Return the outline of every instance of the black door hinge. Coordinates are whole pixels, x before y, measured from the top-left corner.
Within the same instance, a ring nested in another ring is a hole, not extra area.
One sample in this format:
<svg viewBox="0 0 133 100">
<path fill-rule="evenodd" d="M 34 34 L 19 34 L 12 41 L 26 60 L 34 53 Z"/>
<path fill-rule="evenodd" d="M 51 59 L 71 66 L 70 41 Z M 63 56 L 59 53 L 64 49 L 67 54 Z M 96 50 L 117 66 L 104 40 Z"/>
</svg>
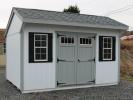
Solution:
<svg viewBox="0 0 133 100">
<path fill-rule="evenodd" d="M 93 38 L 95 41 L 96 36 L 92 37 L 87 37 L 89 38 Z"/>
<path fill-rule="evenodd" d="M 92 37 L 94 38 L 95 41 L 96 36 Z"/>
<path fill-rule="evenodd" d="M 95 63 L 95 58 L 93 59 L 88 60 L 90 63 L 90 61 L 94 61 Z"/>
<path fill-rule="evenodd" d="M 61 83 L 57 81 L 57 85 L 62 85 L 67 83 Z"/>
<path fill-rule="evenodd" d="M 65 36 L 67 35 L 62 35 L 57 33 L 57 38 L 61 36 Z"/>
<path fill-rule="evenodd" d="M 96 62 L 95 58 L 94 57 L 93 61 Z"/>
<path fill-rule="evenodd" d="M 93 37 L 89 37 L 92 38 L 95 40 L 96 37 L 95 36 Z"/>
<path fill-rule="evenodd" d="M 60 61 L 65 61 L 67 60 L 57 58 L 57 63 Z"/>
<path fill-rule="evenodd" d="M 95 79 L 91 81 L 89 81 L 87 82 L 95 83 Z"/>
</svg>

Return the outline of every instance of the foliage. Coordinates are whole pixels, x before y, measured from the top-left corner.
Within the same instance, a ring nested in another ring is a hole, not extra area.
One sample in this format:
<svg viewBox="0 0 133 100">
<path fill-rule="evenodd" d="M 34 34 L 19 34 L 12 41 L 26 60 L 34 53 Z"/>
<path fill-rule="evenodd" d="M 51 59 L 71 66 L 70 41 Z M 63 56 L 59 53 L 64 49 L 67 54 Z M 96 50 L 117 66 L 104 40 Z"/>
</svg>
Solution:
<svg viewBox="0 0 133 100">
<path fill-rule="evenodd" d="M 73 6 L 72 5 L 70 6 L 66 9 L 63 10 L 63 12 L 76 13 L 80 13 L 80 11 L 77 5 Z"/>
<path fill-rule="evenodd" d="M 0 55 L 4 54 L 3 44 L 1 42 L 0 45 Z"/>
<path fill-rule="evenodd" d="M 123 79 L 130 80 L 128 79 L 133 80 L 133 40 L 122 40 L 121 43 L 121 73 L 122 79 Z"/>
<path fill-rule="evenodd" d="M 0 55 L 4 54 L 4 48 L 3 44 L 5 40 L 4 36 L 5 30 L 6 29 L 0 29 Z"/>
</svg>

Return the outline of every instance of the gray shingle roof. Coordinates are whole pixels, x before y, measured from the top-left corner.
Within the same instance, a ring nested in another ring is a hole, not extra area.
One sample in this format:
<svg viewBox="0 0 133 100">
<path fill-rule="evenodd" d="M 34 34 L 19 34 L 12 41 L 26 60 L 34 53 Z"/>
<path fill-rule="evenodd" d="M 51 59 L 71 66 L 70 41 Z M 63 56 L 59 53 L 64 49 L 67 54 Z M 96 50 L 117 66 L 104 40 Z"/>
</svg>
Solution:
<svg viewBox="0 0 133 100">
<path fill-rule="evenodd" d="M 51 11 L 43 10 L 31 9 L 19 8 L 15 8 L 15 10 L 24 18 L 35 19 L 50 20 L 57 21 L 61 22 L 59 21 L 68 22 L 75 22 L 85 24 L 83 23 L 87 24 L 87 23 L 91 24 L 95 25 L 93 24 L 103 25 L 118 26 L 124 27 L 128 27 L 128 26 L 112 19 L 108 17 L 100 16 L 90 15 L 80 14 L 76 14 L 61 12 Z"/>
</svg>

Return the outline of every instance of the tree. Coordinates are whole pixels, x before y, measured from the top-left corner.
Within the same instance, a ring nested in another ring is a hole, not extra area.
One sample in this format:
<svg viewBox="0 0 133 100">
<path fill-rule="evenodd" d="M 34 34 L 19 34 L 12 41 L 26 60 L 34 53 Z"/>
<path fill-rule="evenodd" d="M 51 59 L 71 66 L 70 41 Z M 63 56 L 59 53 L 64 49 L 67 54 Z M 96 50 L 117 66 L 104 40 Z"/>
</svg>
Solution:
<svg viewBox="0 0 133 100">
<path fill-rule="evenodd" d="M 73 5 L 70 6 L 66 9 L 63 10 L 63 12 L 76 13 L 80 13 L 80 11 L 77 5 L 71 6 Z"/>
</svg>

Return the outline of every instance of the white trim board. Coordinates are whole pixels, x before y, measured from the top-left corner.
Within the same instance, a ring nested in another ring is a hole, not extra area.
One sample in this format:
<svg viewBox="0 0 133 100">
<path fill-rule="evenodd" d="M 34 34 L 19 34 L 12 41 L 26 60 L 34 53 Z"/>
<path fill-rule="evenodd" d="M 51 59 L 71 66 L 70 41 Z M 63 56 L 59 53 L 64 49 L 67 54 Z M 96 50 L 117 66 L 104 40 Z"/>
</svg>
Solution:
<svg viewBox="0 0 133 100">
<path fill-rule="evenodd" d="M 62 87 L 53 88 L 49 89 L 40 89 L 32 90 L 28 90 L 20 91 L 23 93 L 27 93 L 40 92 L 52 91 L 61 90 L 74 89 L 86 88 L 93 87 L 107 86 L 116 85 L 118 85 L 118 83 L 107 83 L 105 84 L 96 84 L 88 85 L 76 86 Z"/>
</svg>

